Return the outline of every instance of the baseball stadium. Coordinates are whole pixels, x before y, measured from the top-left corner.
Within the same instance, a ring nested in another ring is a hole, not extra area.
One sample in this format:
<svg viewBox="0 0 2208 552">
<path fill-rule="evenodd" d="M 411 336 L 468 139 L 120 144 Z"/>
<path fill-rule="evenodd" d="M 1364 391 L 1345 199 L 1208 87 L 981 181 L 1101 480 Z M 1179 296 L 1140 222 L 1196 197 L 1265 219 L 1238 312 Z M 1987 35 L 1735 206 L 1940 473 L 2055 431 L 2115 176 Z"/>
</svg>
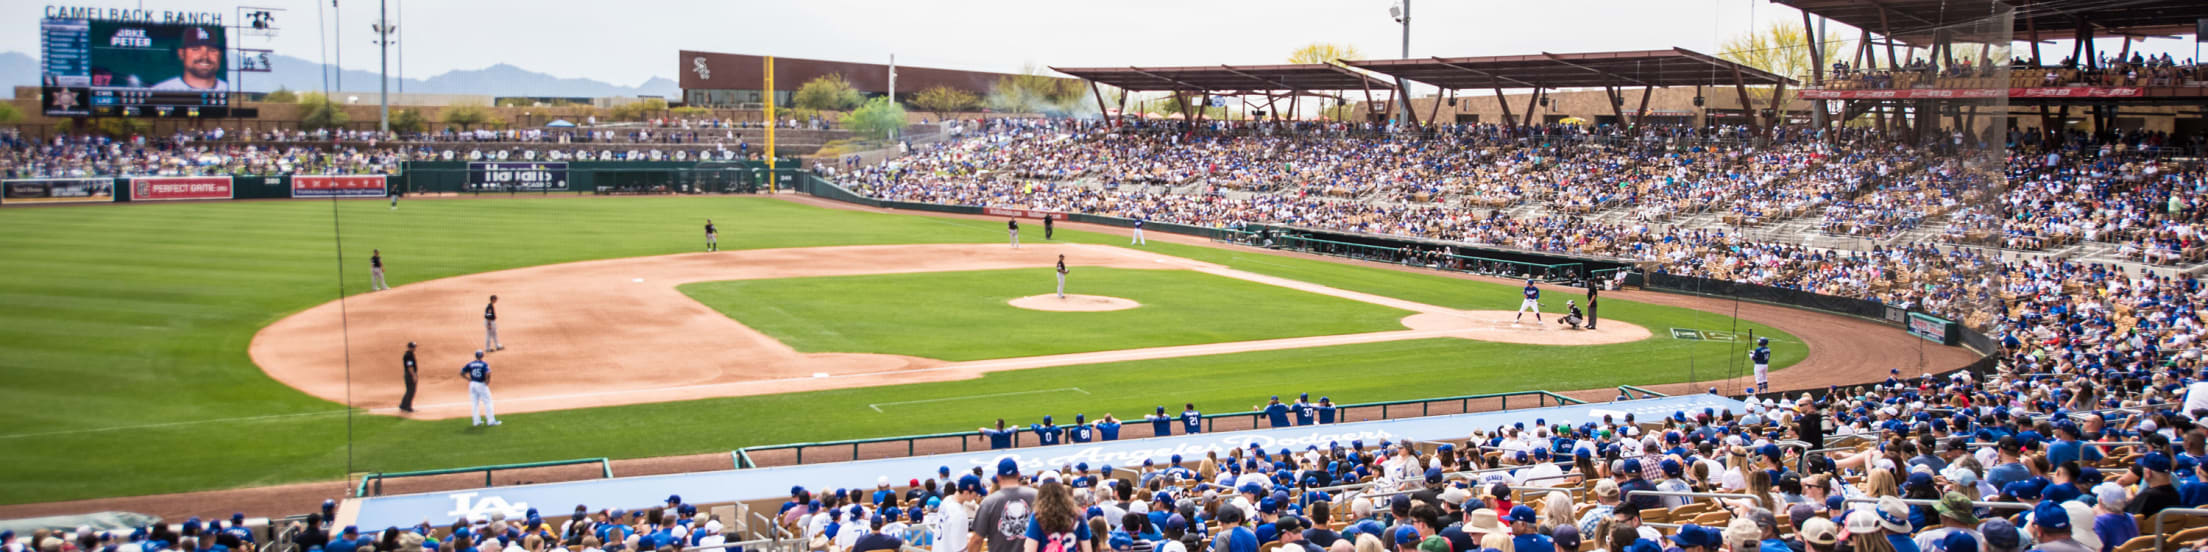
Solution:
<svg viewBox="0 0 2208 552">
<path fill-rule="evenodd" d="M 377 56 L 391 56 L 405 21 L 379 6 L 44 6 L 37 81 L 0 106 L 0 398 L 0 547 L 7 552 L 1988 552 L 2208 551 L 2208 371 L 2201 366 L 2208 175 L 2208 68 L 2182 54 L 2208 31 L 2208 4 L 2168 0 L 1740 0 L 1617 7 L 1711 25 L 1716 36 L 1649 23 L 1627 40 L 1549 35 L 1411 43 L 1411 31 L 1492 19 L 1544 25 L 1537 5 L 1412 7 L 1398 0 L 1371 45 L 1310 42 L 1284 63 L 1197 49 L 1052 48 L 959 69 L 676 48 L 679 93 L 584 97 L 568 82 L 456 92 L 375 70 L 373 87 L 339 84 L 333 32 L 370 14 Z M 297 38 L 324 47 L 317 90 L 295 94 L 273 54 Z M 825 27 L 774 47 L 813 56 L 840 35 Z M 429 5 L 415 17 L 464 18 L 476 7 Z M 1252 28 L 1247 41 L 1308 40 Z"/>
</svg>

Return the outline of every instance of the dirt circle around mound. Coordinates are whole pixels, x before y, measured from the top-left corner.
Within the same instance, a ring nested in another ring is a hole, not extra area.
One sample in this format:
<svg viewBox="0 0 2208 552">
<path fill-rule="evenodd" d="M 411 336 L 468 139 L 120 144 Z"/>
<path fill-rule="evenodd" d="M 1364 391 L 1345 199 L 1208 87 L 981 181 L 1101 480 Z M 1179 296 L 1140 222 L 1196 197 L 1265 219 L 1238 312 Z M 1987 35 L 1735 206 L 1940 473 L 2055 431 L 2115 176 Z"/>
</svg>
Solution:
<svg viewBox="0 0 2208 552">
<path fill-rule="evenodd" d="M 1491 310 L 1468 311 L 1425 312 L 1405 317 L 1401 321 L 1408 329 L 1426 331 L 1447 331 L 1451 336 L 1484 341 L 1539 345 L 1598 345 L 1633 342 L 1650 338 L 1654 334 L 1644 327 L 1615 320 L 1597 320 L 1597 329 L 1575 329 L 1559 322 L 1562 318 L 1554 313 L 1545 313 L 1537 323 L 1530 315 L 1520 318 L 1515 311 Z"/>
<path fill-rule="evenodd" d="M 1061 298 L 1054 294 L 1041 294 L 1008 300 L 1008 304 L 1014 307 L 1031 310 L 1061 312 L 1103 312 L 1133 309 L 1142 306 L 1139 302 L 1129 299 L 1105 296 L 1069 294 Z"/>
</svg>

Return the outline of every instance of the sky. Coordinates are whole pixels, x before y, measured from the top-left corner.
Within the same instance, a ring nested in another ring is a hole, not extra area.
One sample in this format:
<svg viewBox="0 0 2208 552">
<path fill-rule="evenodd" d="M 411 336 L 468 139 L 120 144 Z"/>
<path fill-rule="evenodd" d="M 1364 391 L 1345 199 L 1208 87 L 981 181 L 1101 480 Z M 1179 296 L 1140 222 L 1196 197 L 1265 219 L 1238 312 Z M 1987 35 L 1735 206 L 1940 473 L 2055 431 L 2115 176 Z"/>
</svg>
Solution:
<svg viewBox="0 0 2208 552">
<path fill-rule="evenodd" d="M 388 0 L 404 59 L 404 75 L 417 78 L 502 63 L 563 77 L 581 77 L 632 86 L 652 77 L 677 77 L 679 49 L 886 63 L 893 53 L 900 65 L 1011 72 L 1042 66 L 1280 64 L 1295 47 L 1315 41 L 1350 44 L 1372 59 L 1400 56 L 1402 27 L 1388 16 L 1393 0 L 1126 0 L 1075 2 L 1044 0 L 761 1 L 581 0 Z M 1722 40 L 1769 21 L 1800 22 L 1799 11 L 1763 0 L 1412 0 L 1411 56 L 1471 56 L 1681 47 L 1713 54 Z M 370 30 L 379 9 L 375 0 L 340 0 L 337 9 L 322 0 L 0 0 L 0 27 L 23 31 L 0 33 L 0 50 L 38 55 L 38 34 L 32 30 L 46 5 L 222 12 L 231 25 L 240 4 L 281 9 L 278 38 L 247 38 L 237 47 L 266 48 L 309 60 L 323 59 L 324 42 L 343 44 L 329 59 L 349 69 L 374 70 L 378 62 Z M 2136 42 L 2133 49 L 2191 59 L 2195 43 L 2189 37 Z"/>
</svg>

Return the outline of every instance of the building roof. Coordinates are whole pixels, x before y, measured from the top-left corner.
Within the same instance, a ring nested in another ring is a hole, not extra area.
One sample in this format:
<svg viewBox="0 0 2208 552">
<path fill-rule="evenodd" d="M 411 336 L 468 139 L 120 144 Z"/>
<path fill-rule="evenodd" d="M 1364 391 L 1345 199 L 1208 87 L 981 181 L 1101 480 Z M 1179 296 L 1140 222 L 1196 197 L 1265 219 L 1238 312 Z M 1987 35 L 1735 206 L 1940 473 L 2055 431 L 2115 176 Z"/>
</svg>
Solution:
<svg viewBox="0 0 2208 552">
<path fill-rule="evenodd" d="M 1497 56 L 1343 61 L 1350 66 L 1449 89 L 1526 88 L 1570 88 L 1618 86 L 1710 86 L 1735 84 L 1735 69 L 1744 85 L 1794 84 L 1790 78 L 1685 49 L 1658 50 Z"/>
<path fill-rule="evenodd" d="M 1191 92 L 1394 89 L 1392 83 L 1331 64 L 1296 64 L 1292 65 L 1234 65 L 1167 67 L 1140 67 L 1052 68 L 1058 72 L 1130 91 L 1164 91 Z"/>
<path fill-rule="evenodd" d="M 1957 39 L 1981 43 L 1993 39 L 2029 40 L 2029 32 L 2036 27 L 2042 40 L 2068 38 L 2075 34 L 2082 17 L 2089 21 L 2099 35 L 2122 34 L 2151 36 L 2193 34 L 2196 20 L 2208 17 L 2208 3 L 2197 0 L 2041 0 L 2000 2 L 1996 0 L 1769 0 L 1913 44 L 1929 44 L 1935 30 L 1952 29 L 1965 35 Z M 1970 34 L 1988 35 L 1998 29 L 1973 28 L 1973 23 L 2011 6 L 2015 9 L 2011 36 L 1971 40 Z"/>
</svg>

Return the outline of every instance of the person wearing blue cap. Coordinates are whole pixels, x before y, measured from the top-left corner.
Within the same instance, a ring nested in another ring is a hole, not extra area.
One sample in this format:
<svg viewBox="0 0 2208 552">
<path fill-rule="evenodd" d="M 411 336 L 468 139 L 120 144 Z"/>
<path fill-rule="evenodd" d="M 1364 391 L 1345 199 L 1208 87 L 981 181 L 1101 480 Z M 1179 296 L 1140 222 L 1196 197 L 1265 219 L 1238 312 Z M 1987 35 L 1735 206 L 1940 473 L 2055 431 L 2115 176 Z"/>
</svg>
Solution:
<svg viewBox="0 0 2208 552">
<path fill-rule="evenodd" d="M 2165 509 L 2182 506 L 2180 495 L 2173 481 L 2172 460 L 2166 455 L 2158 451 L 2141 456 L 2135 463 L 2134 471 L 2138 475 L 2140 491 L 2132 497 L 2126 512 L 2151 518 Z"/>
<path fill-rule="evenodd" d="M 354 552 L 362 543 L 357 526 L 345 526 L 339 534 L 331 538 L 328 543 L 323 546 L 324 552 Z"/>
<path fill-rule="evenodd" d="M 2045 447 L 2048 463 L 2059 466 L 2071 461 L 2092 462 L 2102 460 L 2102 455 L 2097 447 L 2085 446 L 2079 439 L 2082 433 L 2077 424 L 2064 420 L 2054 425 L 2054 440 Z"/>
<path fill-rule="evenodd" d="M 972 531 L 965 549 L 972 552 L 1023 552 L 1024 534 L 1028 516 L 1037 497 L 1037 490 L 1022 485 L 1020 466 L 1015 458 L 1007 457 L 999 460 L 996 471 L 997 490 L 983 499 L 975 509 L 972 524 Z"/>
<path fill-rule="evenodd" d="M 1694 524 L 1688 524 L 1681 527 L 1677 533 L 1666 538 L 1671 542 L 1677 545 L 1682 552 L 1716 552 L 1722 544 L 1722 535 L 1717 529 Z"/>
<path fill-rule="evenodd" d="M 1522 504 L 1513 506 L 1510 510 L 1508 516 L 1513 535 L 1513 552 L 1556 552 L 1552 537 L 1540 533 L 1537 529 L 1537 515 L 1532 507 Z"/>
<path fill-rule="evenodd" d="M 1291 409 L 1282 403 L 1278 395 L 1272 395 L 1267 405 L 1254 405 L 1252 410 L 1262 412 L 1267 418 L 1271 428 L 1282 428 L 1291 426 L 1288 415 Z"/>
<path fill-rule="evenodd" d="M 1309 393 L 1301 393 L 1295 403 L 1291 406 L 1294 416 L 1295 425 L 1300 426 L 1313 425 L 1316 421 L 1316 407 L 1310 402 Z"/>
<path fill-rule="evenodd" d="M 1073 443 L 1087 443 L 1092 442 L 1095 438 L 1094 428 L 1087 422 L 1085 414 L 1077 413 L 1075 423 L 1066 430 L 1068 436 Z"/>
<path fill-rule="evenodd" d="M 1143 417 L 1143 421 L 1150 422 L 1153 436 L 1160 437 L 1172 435 L 1172 422 L 1174 418 L 1166 413 L 1164 405 L 1157 405 L 1153 413 Z"/>
<path fill-rule="evenodd" d="M 1058 445 L 1064 437 L 1065 430 L 1054 423 L 1051 416 L 1045 415 L 1039 424 L 1031 424 L 1030 428 L 1037 438 L 1037 444 L 1041 446 Z"/>
<path fill-rule="evenodd" d="M 1017 428 L 1008 428 L 1004 419 L 998 417 L 995 427 L 982 427 L 977 429 L 981 435 L 987 439 L 991 450 L 1007 449 L 1013 447 L 1013 441 Z"/>
<path fill-rule="evenodd" d="M 1662 503 L 1659 496 L 1644 494 L 1633 494 L 1634 491 L 1656 491 L 1657 487 L 1643 476 L 1643 468 L 1640 458 L 1625 458 L 1622 462 L 1621 474 L 1629 477 L 1625 481 L 1619 482 L 1619 490 L 1627 496 L 1626 500 L 1644 510 L 1661 508 Z"/>
<path fill-rule="evenodd" d="M 981 479 L 977 476 L 969 474 L 961 477 L 953 483 L 948 496 L 937 507 L 937 518 L 934 532 L 935 538 L 932 552 L 966 552 L 968 544 L 974 504 L 985 492 Z"/>
<path fill-rule="evenodd" d="M 2036 505 L 2032 511 L 2032 518 L 2029 529 L 2036 544 L 2033 549 L 2036 552 L 2100 552 L 2072 538 L 2073 529 L 2068 511 L 2058 503 L 2051 501 L 2042 501 Z"/>
<path fill-rule="evenodd" d="M 1317 418 L 1317 423 L 1323 425 L 1336 423 L 1337 419 L 1337 406 L 1331 401 L 1330 397 L 1322 396 L 1313 408 Z"/>
</svg>

